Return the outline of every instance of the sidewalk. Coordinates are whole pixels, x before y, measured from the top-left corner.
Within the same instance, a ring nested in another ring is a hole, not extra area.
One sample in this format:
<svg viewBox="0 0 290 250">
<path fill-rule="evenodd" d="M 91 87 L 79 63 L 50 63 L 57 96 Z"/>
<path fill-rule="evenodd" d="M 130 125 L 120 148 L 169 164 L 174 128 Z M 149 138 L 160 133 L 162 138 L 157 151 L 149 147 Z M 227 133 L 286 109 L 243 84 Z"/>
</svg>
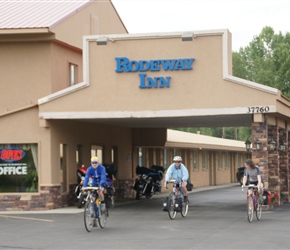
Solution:
<svg viewBox="0 0 290 250">
<path fill-rule="evenodd" d="M 71 207 L 67 207 L 49 210 L 31 211 L 16 211 L 18 210 L 10 211 L 0 211 L 0 215 L 11 214 L 72 214 L 83 213 L 83 208 L 80 209 L 75 206 L 69 206 Z M 188 192 L 189 194 L 203 191 L 217 189 L 236 186 L 239 186 L 239 183 L 233 183 L 229 184 L 214 186 L 209 186 L 205 187 L 195 188 L 192 191 Z M 134 198 L 130 198 L 132 199 L 127 199 L 121 202 L 117 202 L 115 203 L 115 207 L 117 207 L 142 201 L 143 200 L 137 200 Z M 151 198 L 154 199 L 163 198 L 167 196 L 170 191 L 166 192 L 164 192 L 160 194 L 156 195 L 155 195 Z"/>
</svg>

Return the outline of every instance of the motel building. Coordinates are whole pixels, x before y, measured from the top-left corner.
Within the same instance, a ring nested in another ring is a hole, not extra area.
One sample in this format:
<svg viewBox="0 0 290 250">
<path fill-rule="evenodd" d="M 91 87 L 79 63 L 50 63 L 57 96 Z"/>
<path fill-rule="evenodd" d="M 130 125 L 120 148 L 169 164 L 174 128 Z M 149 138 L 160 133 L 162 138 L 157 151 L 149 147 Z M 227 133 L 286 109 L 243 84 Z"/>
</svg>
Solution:
<svg viewBox="0 0 290 250">
<path fill-rule="evenodd" d="M 138 164 L 148 167 L 154 164 L 169 167 L 174 155 L 181 155 L 195 187 L 225 184 L 237 182 L 235 175 L 238 167 L 242 166 L 245 159 L 252 158 L 261 169 L 266 188 L 279 195 L 278 205 L 289 200 L 289 152 L 290 102 L 279 90 L 232 76 L 231 34 L 227 29 L 147 34 L 128 34 L 125 26 L 111 1 L 67 1 L 49 2 L 0 2 L 0 71 L 1 75 L 0 124 L 0 210 L 29 210 L 52 209 L 76 204 L 74 190 L 77 184 L 77 168 L 83 164 L 88 167 L 91 156 L 98 155 L 103 163 L 114 164 L 118 169 L 115 184 L 117 200 L 135 197 L 131 186 L 136 176 L 135 169 Z M 214 138 L 198 134 L 192 134 L 170 129 L 180 127 L 220 127 L 225 126 L 252 126 L 251 148 L 247 151 L 244 142 Z"/>
</svg>

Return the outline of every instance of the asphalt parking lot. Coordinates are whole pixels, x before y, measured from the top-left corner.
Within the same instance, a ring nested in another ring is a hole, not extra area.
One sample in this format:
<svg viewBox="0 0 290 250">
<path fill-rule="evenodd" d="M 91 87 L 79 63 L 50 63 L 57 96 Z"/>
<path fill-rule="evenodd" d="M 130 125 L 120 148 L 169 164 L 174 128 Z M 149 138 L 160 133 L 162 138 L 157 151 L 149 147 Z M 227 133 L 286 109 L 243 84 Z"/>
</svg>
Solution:
<svg viewBox="0 0 290 250">
<path fill-rule="evenodd" d="M 261 222 L 254 219 L 252 223 L 247 222 L 245 195 L 238 184 L 237 185 L 223 186 L 216 189 L 205 189 L 195 190 L 189 195 L 190 203 L 188 215 L 184 219 L 178 213 L 175 220 L 171 220 L 166 212 L 162 212 L 162 202 L 164 194 L 149 200 L 145 199 L 138 201 L 133 200 L 122 204 L 118 204 L 110 210 L 110 215 L 105 229 L 95 228 L 89 233 L 85 230 L 83 219 L 83 210 L 74 207 L 38 212 L 0 212 L 0 225 L 1 229 L 0 240 L 0 249 L 82 249 L 290 249 L 289 225 L 290 221 L 289 204 L 285 204 L 272 210 L 263 212 Z"/>
</svg>

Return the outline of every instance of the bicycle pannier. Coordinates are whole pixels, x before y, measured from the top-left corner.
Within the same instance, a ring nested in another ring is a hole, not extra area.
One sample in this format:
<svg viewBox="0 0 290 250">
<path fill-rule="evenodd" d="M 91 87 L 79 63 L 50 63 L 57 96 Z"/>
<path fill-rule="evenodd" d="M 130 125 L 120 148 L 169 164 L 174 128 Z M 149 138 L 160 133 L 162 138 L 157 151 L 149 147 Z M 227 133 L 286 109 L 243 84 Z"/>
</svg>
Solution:
<svg viewBox="0 0 290 250">
<path fill-rule="evenodd" d="M 262 195 L 263 199 L 263 205 L 270 205 L 271 201 L 271 192 L 268 190 L 264 190 L 263 193 L 263 197 Z"/>
<path fill-rule="evenodd" d="M 193 187 L 193 185 L 188 178 L 187 182 L 187 186 L 186 184 L 187 191 L 192 191 Z"/>
<path fill-rule="evenodd" d="M 163 201 L 163 211 L 168 211 L 168 204 L 169 206 L 168 202 L 169 198 L 167 196 Z"/>
</svg>

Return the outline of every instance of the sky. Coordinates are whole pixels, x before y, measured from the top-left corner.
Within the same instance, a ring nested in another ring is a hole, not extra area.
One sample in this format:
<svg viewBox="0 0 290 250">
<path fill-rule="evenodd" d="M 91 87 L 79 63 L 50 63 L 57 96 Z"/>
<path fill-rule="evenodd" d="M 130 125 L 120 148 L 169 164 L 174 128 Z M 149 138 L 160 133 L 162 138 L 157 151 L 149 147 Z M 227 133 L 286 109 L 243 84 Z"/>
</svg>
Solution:
<svg viewBox="0 0 290 250">
<path fill-rule="evenodd" d="M 124 24 L 130 34 L 141 33 L 172 32 L 195 31 L 221 29 L 228 29 L 232 34 L 232 51 L 239 51 L 240 47 L 244 47 L 248 46 L 255 36 L 259 35 L 265 26 L 269 26 L 273 28 L 276 33 L 282 32 L 283 36 L 286 32 L 290 32 L 290 0 L 112 0 L 112 1 Z"/>
</svg>

